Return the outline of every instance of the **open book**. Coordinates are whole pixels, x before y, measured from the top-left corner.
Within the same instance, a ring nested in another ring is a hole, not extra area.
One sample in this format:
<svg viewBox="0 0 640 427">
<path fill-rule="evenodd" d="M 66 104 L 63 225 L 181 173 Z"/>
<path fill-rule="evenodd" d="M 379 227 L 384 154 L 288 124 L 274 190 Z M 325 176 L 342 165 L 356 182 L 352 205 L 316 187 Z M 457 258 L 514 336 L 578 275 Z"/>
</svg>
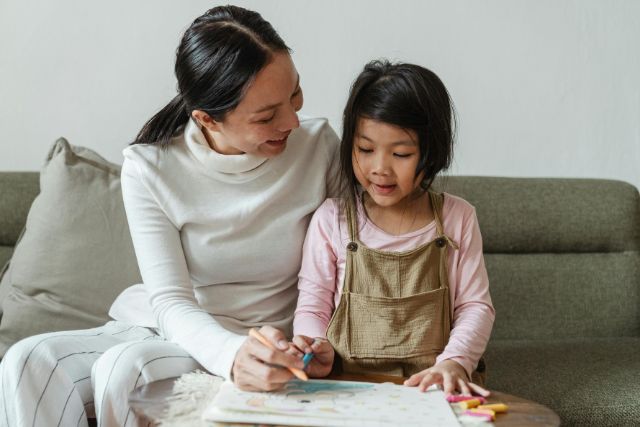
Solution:
<svg viewBox="0 0 640 427">
<path fill-rule="evenodd" d="M 451 427 L 460 425 L 442 391 L 433 389 L 423 393 L 417 389 L 388 383 L 381 384 L 358 382 L 321 380 L 300 381 L 296 380 L 288 383 L 284 389 L 276 392 L 245 392 L 238 389 L 230 382 L 223 383 L 218 393 L 202 415 L 207 421 L 305 426 L 425 426 Z"/>
</svg>

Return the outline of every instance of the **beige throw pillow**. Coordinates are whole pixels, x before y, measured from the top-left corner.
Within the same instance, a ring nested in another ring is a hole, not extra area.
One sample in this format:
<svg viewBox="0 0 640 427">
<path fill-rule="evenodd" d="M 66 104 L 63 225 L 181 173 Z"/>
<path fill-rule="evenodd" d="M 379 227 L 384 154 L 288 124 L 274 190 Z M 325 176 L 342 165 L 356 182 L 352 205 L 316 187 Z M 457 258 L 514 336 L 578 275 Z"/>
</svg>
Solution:
<svg viewBox="0 0 640 427">
<path fill-rule="evenodd" d="M 12 344 L 25 337 L 44 332 L 95 327 L 108 321 L 108 310 L 115 297 L 128 286 L 141 281 L 123 206 L 120 183 L 120 167 L 107 161 L 89 149 L 72 146 L 62 137 L 53 145 L 40 175 L 40 193 L 34 201 L 28 215 L 25 231 L 12 256 L 9 269 L 3 279 L 11 286 L 2 303 L 3 314 L 0 324 L 0 354 L 3 355 Z"/>
</svg>

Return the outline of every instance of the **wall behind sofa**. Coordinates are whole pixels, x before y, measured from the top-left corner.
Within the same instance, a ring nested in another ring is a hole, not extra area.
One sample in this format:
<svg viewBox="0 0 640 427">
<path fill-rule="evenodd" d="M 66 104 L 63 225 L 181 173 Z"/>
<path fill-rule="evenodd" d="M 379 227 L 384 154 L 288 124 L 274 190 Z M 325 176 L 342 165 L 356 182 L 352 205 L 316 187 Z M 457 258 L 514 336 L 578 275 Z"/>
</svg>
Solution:
<svg viewBox="0 0 640 427">
<path fill-rule="evenodd" d="M 459 141 L 452 173 L 519 176 L 601 177 L 626 180 L 640 187 L 640 25 L 640 1 L 565 0 L 410 1 L 353 0 L 349 1 L 253 0 L 234 3 L 261 11 L 293 49 L 305 93 L 305 114 L 326 116 L 340 134 L 341 112 L 350 83 L 367 60 L 380 57 L 416 62 L 430 67 L 441 76 L 455 100 L 459 119 Z M 37 170 L 54 138 L 65 135 L 72 144 L 89 146 L 113 161 L 122 162 L 121 149 L 133 138 L 143 123 L 174 95 L 173 55 L 182 32 L 197 15 L 220 2 L 156 0 L 115 1 L 58 0 L 54 2 L 27 0 L 0 0 L 0 170 Z"/>
</svg>

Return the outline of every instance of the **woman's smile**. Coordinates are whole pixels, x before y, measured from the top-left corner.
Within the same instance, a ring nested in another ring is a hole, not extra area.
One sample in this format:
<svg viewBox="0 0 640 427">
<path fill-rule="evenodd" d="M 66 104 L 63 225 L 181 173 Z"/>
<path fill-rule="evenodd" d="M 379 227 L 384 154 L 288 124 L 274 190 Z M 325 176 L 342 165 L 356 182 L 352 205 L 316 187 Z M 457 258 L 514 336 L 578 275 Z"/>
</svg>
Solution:
<svg viewBox="0 0 640 427">
<path fill-rule="evenodd" d="M 288 139 L 289 134 L 286 135 L 286 136 L 281 139 L 275 140 L 270 140 L 266 141 L 266 143 L 272 146 L 277 147 L 284 145 L 285 145 Z"/>
</svg>

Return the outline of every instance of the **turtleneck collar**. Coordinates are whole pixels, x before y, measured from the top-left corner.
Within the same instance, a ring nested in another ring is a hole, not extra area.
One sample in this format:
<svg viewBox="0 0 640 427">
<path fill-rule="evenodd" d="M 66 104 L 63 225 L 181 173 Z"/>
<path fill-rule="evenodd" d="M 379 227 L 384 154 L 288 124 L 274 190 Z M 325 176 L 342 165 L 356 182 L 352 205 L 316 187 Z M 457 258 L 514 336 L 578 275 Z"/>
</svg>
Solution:
<svg viewBox="0 0 640 427">
<path fill-rule="evenodd" d="M 205 170 L 214 171 L 227 174 L 237 174 L 252 171 L 267 161 L 267 157 L 262 157 L 252 154 L 227 155 L 218 153 L 210 147 L 200 127 L 194 120 L 190 118 L 185 127 L 184 134 L 184 138 L 187 146 L 194 156 L 203 166 Z"/>
</svg>

